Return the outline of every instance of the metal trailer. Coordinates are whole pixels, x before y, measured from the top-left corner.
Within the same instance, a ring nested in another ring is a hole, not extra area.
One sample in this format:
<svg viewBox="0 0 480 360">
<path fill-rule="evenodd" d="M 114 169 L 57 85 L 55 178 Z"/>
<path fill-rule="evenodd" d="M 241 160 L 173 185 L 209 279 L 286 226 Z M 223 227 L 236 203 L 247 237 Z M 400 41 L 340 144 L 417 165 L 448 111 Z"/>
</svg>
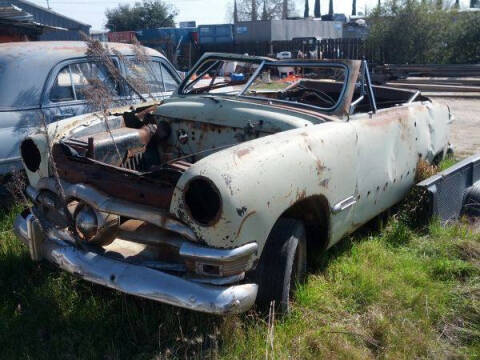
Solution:
<svg viewBox="0 0 480 360">
<path fill-rule="evenodd" d="M 299 20 L 276 20 L 248 22 L 240 22 L 235 25 L 235 40 L 237 43 L 244 42 L 267 41 L 286 41 L 302 37 L 315 37 L 318 39 L 333 39 L 342 38 L 343 34 L 343 22 L 337 21 L 323 21 L 315 19 L 303 19 Z"/>
<path fill-rule="evenodd" d="M 458 218 L 463 215 L 467 215 L 480 216 L 480 154 L 476 154 L 433 176 L 417 184 L 417 188 L 421 191 L 426 192 L 426 214 L 429 218 L 433 217 L 445 222 Z"/>
<path fill-rule="evenodd" d="M 234 25 L 230 24 L 221 24 L 219 25 L 201 25 L 198 27 L 199 37 L 199 42 L 201 45 L 206 44 L 217 44 L 234 43 Z"/>
</svg>

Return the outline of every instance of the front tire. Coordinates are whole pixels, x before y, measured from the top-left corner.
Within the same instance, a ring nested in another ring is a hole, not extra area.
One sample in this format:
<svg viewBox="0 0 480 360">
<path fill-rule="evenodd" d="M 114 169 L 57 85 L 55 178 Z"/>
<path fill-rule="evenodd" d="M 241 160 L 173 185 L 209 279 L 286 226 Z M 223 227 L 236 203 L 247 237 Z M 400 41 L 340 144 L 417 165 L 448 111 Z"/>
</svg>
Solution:
<svg viewBox="0 0 480 360">
<path fill-rule="evenodd" d="M 282 218 L 277 221 L 268 238 L 255 273 L 255 279 L 259 287 L 256 302 L 258 306 L 261 310 L 267 310 L 271 302 L 275 301 L 276 310 L 282 313 L 289 313 L 289 307 L 290 297 L 297 284 L 303 282 L 306 272 L 307 257 L 306 240 L 306 233 L 305 228 L 302 222 L 294 219 Z"/>
</svg>

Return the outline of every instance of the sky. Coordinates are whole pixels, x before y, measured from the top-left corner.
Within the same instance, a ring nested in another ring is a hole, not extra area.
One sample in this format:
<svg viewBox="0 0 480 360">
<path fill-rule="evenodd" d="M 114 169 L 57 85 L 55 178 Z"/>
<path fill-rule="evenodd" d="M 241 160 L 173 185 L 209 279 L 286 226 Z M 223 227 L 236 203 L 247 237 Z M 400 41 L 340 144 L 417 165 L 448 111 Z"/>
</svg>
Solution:
<svg viewBox="0 0 480 360">
<path fill-rule="evenodd" d="M 46 7 L 48 2 L 52 10 L 81 22 L 92 25 L 92 30 L 103 30 L 106 20 L 105 15 L 105 10 L 116 7 L 120 4 L 134 4 L 137 0 L 28 0 L 39 5 Z M 227 22 L 227 9 L 231 8 L 232 0 L 163 0 L 173 6 L 178 10 L 178 15 L 175 19 L 175 22 L 197 20 L 197 25 L 206 24 L 219 24 Z M 334 9 L 336 13 L 341 13 L 350 14 L 352 1 L 350 0 L 334 0 Z M 365 5 L 370 9 L 376 5 L 379 0 L 357 0 L 357 12 L 364 11 Z M 303 15 L 304 0 L 295 0 L 298 13 Z M 328 13 L 328 0 L 321 0 L 322 14 Z M 310 4 L 310 12 L 313 13 L 314 0 L 309 0 Z M 462 0 L 461 3 L 468 3 L 469 0 Z"/>
</svg>

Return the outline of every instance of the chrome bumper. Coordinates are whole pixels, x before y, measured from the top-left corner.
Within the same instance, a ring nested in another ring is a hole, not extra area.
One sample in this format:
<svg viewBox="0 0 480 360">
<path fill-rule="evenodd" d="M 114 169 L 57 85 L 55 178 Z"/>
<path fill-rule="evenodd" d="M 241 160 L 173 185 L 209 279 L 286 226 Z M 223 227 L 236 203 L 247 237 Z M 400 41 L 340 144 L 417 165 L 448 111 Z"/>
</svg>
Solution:
<svg viewBox="0 0 480 360">
<path fill-rule="evenodd" d="M 241 313 L 247 310 L 254 304 L 257 293 L 257 284 L 245 284 L 223 287 L 203 284 L 188 280 L 153 269 L 119 261 L 90 252 L 79 249 L 66 242 L 56 238 L 45 238 L 35 223 L 35 217 L 30 213 L 24 213 L 16 218 L 14 227 L 16 235 L 29 247 L 32 258 L 43 258 L 57 265 L 64 270 L 77 275 L 89 281 L 130 294 L 181 307 L 192 310 L 215 314 Z M 42 238 L 41 243 L 36 239 Z"/>
</svg>

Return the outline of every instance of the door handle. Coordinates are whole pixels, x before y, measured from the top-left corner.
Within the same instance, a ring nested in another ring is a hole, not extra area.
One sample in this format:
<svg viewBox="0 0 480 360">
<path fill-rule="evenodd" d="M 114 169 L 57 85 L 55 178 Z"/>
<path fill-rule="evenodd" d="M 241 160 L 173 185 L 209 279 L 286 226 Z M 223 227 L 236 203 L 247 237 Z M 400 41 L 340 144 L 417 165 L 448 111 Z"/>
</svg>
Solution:
<svg viewBox="0 0 480 360">
<path fill-rule="evenodd" d="M 54 116 L 53 117 L 53 122 L 55 122 L 65 119 L 72 116 L 68 115 L 56 115 Z"/>
<path fill-rule="evenodd" d="M 60 110 L 60 114 L 63 116 L 69 117 L 67 116 L 73 116 L 75 113 L 76 112 L 72 109 L 66 109 L 64 110 Z"/>
</svg>

